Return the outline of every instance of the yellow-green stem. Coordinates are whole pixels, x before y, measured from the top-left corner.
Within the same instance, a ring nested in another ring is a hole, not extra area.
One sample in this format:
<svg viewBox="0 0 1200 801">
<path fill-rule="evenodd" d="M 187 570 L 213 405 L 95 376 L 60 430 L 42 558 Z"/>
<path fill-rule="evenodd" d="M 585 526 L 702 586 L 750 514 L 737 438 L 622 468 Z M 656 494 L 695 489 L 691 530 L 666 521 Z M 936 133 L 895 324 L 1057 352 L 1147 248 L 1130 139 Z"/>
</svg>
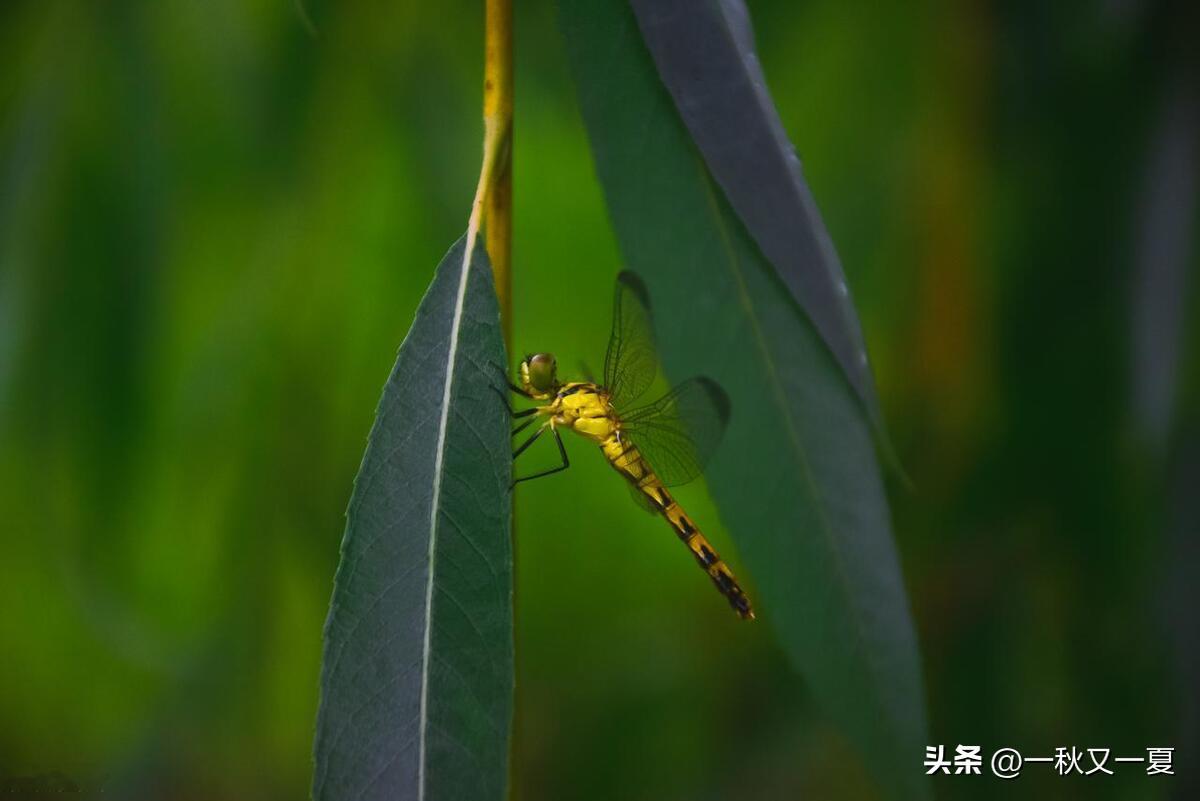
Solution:
<svg viewBox="0 0 1200 801">
<path fill-rule="evenodd" d="M 511 267 L 512 217 L 512 177 L 511 167 L 513 104 L 513 63 L 512 0 L 486 0 L 483 112 L 485 127 L 485 160 L 483 172 L 489 173 L 486 186 L 481 174 L 481 187 L 485 188 L 486 247 L 494 272 L 495 285 L 500 306 L 502 332 L 507 347 L 511 348 L 512 314 Z M 488 165 L 489 143 L 493 164 Z"/>
</svg>

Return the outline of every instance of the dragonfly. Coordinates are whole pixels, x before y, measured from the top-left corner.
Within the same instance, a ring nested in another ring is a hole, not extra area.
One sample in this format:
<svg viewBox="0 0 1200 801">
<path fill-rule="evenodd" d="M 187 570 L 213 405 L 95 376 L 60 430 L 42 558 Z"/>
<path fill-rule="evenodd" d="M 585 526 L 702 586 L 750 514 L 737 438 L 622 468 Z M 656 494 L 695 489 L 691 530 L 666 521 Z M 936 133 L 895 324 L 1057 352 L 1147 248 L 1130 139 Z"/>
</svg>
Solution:
<svg viewBox="0 0 1200 801">
<path fill-rule="evenodd" d="M 659 366 L 648 293 L 640 278 L 625 270 L 617 276 L 612 329 L 606 353 L 602 380 L 560 382 L 553 353 L 528 354 L 519 365 L 519 384 L 509 380 L 510 390 L 541 405 L 511 413 L 514 419 L 528 418 L 513 429 L 513 438 L 536 423 L 538 428 L 512 453 L 515 461 L 548 431 L 555 440 L 561 461 L 558 466 L 514 480 L 514 484 L 558 473 L 571 466 L 559 429 L 568 429 L 597 444 L 610 466 L 626 480 L 634 500 L 644 509 L 665 519 L 740 618 L 754 619 L 753 607 L 734 575 L 667 488 L 687 483 L 698 477 L 724 434 L 730 416 L 730 402 L 724 390 L 709 377 L 695 377 L 682 382 L 652 403 L 637 405 L 658 374 Z"/>
</svg>

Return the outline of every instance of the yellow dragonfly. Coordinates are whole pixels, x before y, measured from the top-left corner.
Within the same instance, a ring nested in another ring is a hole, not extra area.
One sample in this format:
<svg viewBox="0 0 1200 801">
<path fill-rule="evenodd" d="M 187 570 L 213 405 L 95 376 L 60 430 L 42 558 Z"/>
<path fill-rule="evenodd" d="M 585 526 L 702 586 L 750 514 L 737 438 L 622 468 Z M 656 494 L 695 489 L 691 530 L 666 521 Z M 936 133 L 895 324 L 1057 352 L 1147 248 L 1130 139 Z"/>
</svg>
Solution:
<svg viewBox="0 0 1200 801">
<path fill-rule="evenodd" d="M 559 466 L 514 480 L 514 484 L 566 470 L 570 463 L 558 429 L 567 428 L 598 444 L 607 462 L 628 481 L 634 499 L 646 510 L 664 517 L 735 611 L 744 619 L 754 619 L 752 606 L 733 574 L 666 488 L 687 483 L 698 476 L 724 433 L 731 410 L 727 394 L 710 378 L 696 377 L 682 382 L 658 400 L 643 406 L 632 405 L 647 391 L 659 369 L 647 290 L 639 278 L 628 270 L 618 276 L 615 295 L 613 325 L 604 363 L 603 383 L 589 381 L 559 382 L 554 354 L 538 353 L 524 357 L 519 367 L 519 385 L 509 382 L 511 390 L 531 400 L 549 402 L 513 414 L 514 419 L 530 418 L 513 429 L 513 437 L 540 420 L 542 424 L 513 452 L 514 461 L 548 430 L 554 436 L 561 459 Z"/>
</svg>

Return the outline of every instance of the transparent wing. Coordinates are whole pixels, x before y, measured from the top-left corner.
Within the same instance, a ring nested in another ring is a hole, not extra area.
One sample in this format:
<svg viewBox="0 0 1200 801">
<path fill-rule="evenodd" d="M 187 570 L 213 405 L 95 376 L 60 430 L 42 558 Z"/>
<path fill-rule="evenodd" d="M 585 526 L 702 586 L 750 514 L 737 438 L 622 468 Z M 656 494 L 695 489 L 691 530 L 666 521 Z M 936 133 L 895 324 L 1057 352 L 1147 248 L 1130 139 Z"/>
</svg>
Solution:
<svg viewBox="0 0 1200 801">
<path fill-rule="evenodd" d="M 647 292 L 641 280 L 632 272 L 624 271 L 618 275 L 614 300 L 613 324 L 605 359 L 603 381 L 613 404 L 618 410 L 643 395 L 654 379 L 658 369 L 656 347 Z"/>
<path fill-rule="evenodd" d="M 701 473 L 723 436 L 730 414 L 730 404 L 727 394 L 715 381 L 705 377 L 698 377 L 682 382 L 656 402 L 621 415 L 622 432 L 636 445 L 665 486 L 676 486 L 693 480 Z"/>
</svg>

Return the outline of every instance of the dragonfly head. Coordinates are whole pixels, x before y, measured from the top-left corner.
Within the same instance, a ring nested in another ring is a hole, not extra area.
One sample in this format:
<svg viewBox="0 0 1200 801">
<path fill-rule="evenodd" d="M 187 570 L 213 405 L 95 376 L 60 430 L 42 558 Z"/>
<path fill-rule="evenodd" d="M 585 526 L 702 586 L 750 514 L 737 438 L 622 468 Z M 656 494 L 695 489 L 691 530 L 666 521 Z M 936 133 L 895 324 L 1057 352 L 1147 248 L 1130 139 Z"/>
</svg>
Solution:
<svg viewBox="0 0 1200 801">
<path fill-rule="evenodd" d="M 559 388 L 556 371 L 556 360 L 552 353 L 536 353 L 525 357 L 522 361 L 520 367 L 520 378 L 523 389 L 537 399 L 545 399 L 551 397 Z"/>
</svg>

